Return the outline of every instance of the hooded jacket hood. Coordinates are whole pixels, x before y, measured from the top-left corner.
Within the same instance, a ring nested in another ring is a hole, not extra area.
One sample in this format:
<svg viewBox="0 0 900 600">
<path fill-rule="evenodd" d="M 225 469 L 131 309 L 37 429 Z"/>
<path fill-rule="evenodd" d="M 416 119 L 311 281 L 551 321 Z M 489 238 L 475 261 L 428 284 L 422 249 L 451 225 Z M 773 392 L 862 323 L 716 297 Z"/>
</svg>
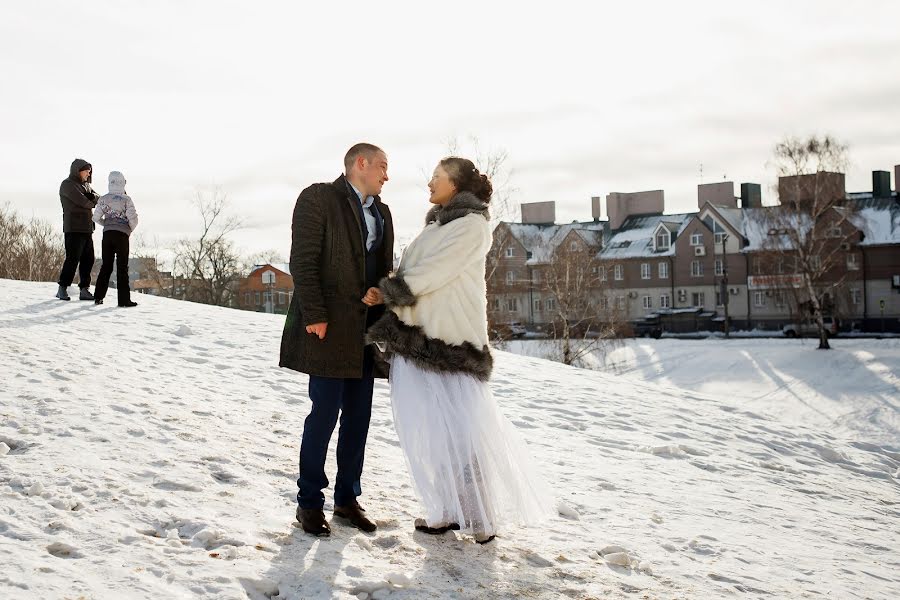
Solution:
<svg viewBox="0 0 900 600">
<path fill-rule="evenodd" d="M 79 175 L 80 171 L 84 170 L 86 168 L 92 169 L 92 165 L 88 162 L 82 159 L 77 158 L 71 163 L 69 177 L 74 180 L 80 183 L 81 181 Z M 89 176 L 87 180 L 89 184 L 92 180 L 92 176 Z"/>
<path fill-rule="evenodd" d="M 113 171 L 109 173 L 108 180 L 108 193 L 113 194 L 120 194 L 125 195 L 125 188 L 126 180 L 123 174 L 118 171 Z"/>
</svg>

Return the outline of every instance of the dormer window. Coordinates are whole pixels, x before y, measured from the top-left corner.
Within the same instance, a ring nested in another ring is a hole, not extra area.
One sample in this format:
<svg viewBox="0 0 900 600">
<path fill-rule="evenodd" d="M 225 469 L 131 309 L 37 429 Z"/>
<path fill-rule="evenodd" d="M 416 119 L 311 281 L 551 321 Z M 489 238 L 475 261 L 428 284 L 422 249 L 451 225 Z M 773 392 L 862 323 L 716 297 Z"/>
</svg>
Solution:
<svg viewBox="0 0 900 600">
<path fill-rule="evenodd" d="M 669 249 L 670 245 L 670 236 L 669 232 L 665 229 L 660 229 L 656 235 L 656 250 L 660 251 Z"/>
<path fill-rule="evenodd" d="M 514 248 L 511 246 L 506 248 L 506 258 L 510 258 L 514 257 Z"/>
</svg>

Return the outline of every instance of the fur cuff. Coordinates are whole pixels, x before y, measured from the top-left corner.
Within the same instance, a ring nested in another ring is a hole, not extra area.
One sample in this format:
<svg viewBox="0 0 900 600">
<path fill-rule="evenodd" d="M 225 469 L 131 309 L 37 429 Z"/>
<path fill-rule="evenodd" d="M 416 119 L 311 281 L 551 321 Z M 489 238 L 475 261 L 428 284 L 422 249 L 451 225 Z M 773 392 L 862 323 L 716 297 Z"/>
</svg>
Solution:
<svg viewBox="0 0 900 600">
<path fill-rule="evenodd" d="M 385 303 L 387 307 L 398 306 L 413 306 L 417 300 L 402 276 L 395 276 L 393 277 L 383 277 L 379 283 L 379 289 L 381 290 Z"/>
<path fill-rule="evenodd" d="M 409 325 L 401 321 L 393 311 L 387 311 L 383 317 L 368 329 L 367 343 L 385 343 L 385 352 L 389 354 L 397 354 L 416 363 L 421 368 L 437 372 L 450 373 L 465 373 L 483 381 L 489 380 L 492 372 L 493 360 L 489 347 L 485 346 L 481 349 L 476 348 L 472 343 L 466 342 L 461 345 L 452 345 L 442 340 L 426 336 L 421 327 Z"/>
</svg>

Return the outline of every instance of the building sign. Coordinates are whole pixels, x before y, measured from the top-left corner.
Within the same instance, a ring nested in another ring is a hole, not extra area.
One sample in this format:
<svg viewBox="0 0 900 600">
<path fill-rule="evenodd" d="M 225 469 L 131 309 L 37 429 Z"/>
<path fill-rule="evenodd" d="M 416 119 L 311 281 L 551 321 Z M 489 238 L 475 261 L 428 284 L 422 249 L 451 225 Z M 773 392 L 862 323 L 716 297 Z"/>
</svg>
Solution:
<svg viewBox="0 0 900 600">
<path fill-rule="evenodd" d="M 748 289 L 770 289 L 801 288 L 803 281 L 802 275 L 798 274 L 784 274 L 780 275 L 754 275 L 748 277 Z"/>
</svg>

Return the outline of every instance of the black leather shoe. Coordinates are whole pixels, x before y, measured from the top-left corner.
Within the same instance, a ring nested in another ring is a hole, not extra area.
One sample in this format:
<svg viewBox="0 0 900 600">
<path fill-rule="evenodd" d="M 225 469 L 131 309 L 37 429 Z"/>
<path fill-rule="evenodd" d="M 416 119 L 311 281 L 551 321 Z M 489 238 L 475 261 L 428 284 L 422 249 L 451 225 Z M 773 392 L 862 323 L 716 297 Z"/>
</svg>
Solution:
<svg viewBox="0 0 900 600">
<path fill-rule="evenodd" d="M 322 509 L 304 509 L 298 506 L 296 513 L 296 518 L 305 532 L 318 537 L 328 537 L 331 533 L 330 526 L 326 520 Z"/>
<path fill-rule="evenodd" d="M 360 507 L 358 503 L 341 507 L 335 506 L 333 516 L 346 520 L 353 526 L 365 532 L 369 533 L 373 532 L 377 529 L 377 525 L 365 516 L 365 510 Z"/>
</svg>

